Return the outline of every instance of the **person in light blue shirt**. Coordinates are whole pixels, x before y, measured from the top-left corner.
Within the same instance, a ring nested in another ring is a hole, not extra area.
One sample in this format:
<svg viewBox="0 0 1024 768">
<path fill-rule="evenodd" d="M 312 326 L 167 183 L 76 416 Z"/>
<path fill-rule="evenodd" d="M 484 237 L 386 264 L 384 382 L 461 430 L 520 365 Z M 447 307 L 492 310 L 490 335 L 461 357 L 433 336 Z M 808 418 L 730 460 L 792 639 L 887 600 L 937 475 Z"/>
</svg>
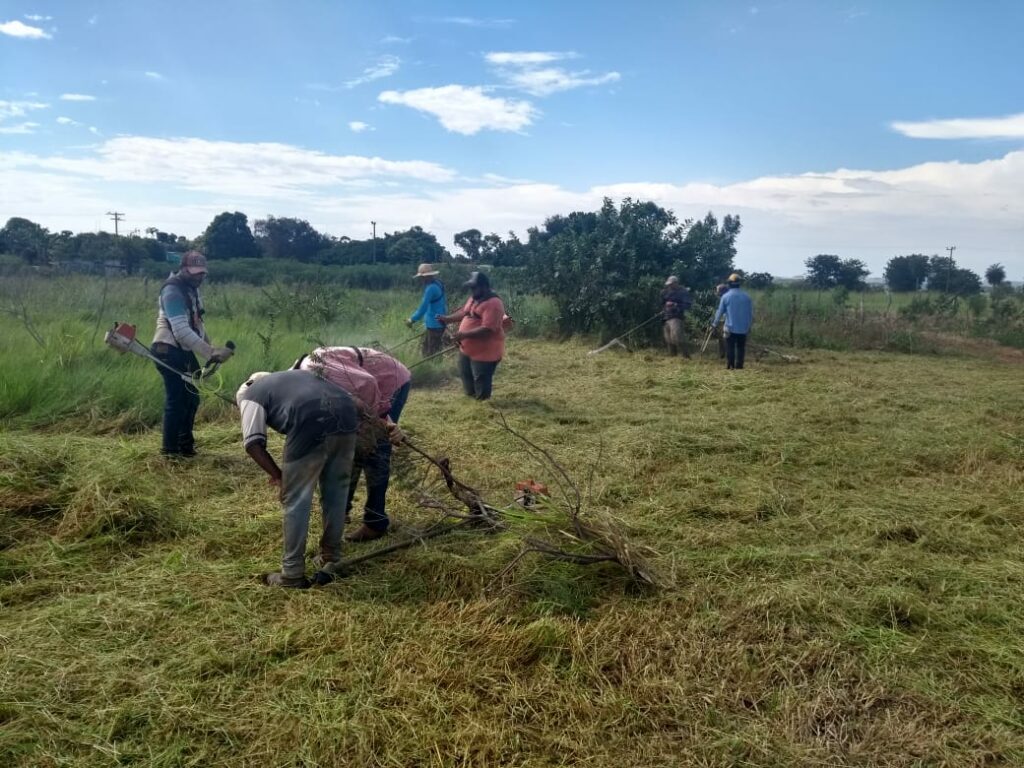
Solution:
<svg viewBox="0 0 1024 768">
<path fill-rule="evenodd" d="M 725 329 L 727 369 L 742 369 L 744 364 L 746 341 L 754 319 L 753 303 L 749 295 L 740 288 L 742 277 L 734 272 L 728 279 L 729 290 L 721 297 L 719 305 L 711 324 L 712 329 L 717 328 L 720 318 L 725 317 Z"/>
<path fill-rule="evenodd" d="M 447 314 L 446 298 L 443 284 L 437 278 L 439 272 L 429 263 L 420 264 L 415 277 L 424 287 L 421 304 L 406 323 L 410 328 L 422 319 L 425 327 L 422 346 L 422 353 L 425 357 L 441 352 L 445 327 L 436 317 Z"/>
</svg>

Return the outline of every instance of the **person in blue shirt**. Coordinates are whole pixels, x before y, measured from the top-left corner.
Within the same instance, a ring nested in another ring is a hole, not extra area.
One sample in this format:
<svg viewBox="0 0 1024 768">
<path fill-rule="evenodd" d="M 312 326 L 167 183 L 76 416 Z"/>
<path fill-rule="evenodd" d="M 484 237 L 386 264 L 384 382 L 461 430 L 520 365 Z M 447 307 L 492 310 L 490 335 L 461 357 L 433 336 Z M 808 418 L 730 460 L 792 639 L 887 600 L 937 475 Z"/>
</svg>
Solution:
<svg viewBox="0 0 1024 768">
<path fill-rule="evenodd" d="M 749 295 L 740 288 L 742 277 L 734 272 L 728 279 L 729 290 L 721 297 L 719 305 L 711 324 L 712 329 L 716 328 L 721 318 L 725 318 L 727 369 L 743 369 L 744 363 L 746 341 L 753 322 L 753 304 Z"/>
<path fill-rule="evenodd" d="M 431 264 L 425 263 L 419 265 L 415 278 L 423 287 L 422 303 L 406 323 L 410 328 L 422 319 L 425 326 L 422 345 L 422 353 L 425 357 L 441 352 L 445 326 L 436 319 L 438 315 L 447 315 L 447 307 L 444 286 L 436 277 L 440 274 Z"/>
</svg>

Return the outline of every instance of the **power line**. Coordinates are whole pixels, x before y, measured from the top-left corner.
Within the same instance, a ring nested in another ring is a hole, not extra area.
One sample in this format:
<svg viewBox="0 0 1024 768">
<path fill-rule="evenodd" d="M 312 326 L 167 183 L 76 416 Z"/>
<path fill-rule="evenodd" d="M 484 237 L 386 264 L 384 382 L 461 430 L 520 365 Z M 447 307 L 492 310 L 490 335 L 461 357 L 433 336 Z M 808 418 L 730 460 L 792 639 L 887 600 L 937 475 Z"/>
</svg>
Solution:
<svg viewBox="0 0 1024 768">
<path fill-rule="evenodd" d="M 119 235 L 118 228 L 119 222 L 125 218 L 125 214 L 121 212 L 107 212 L 106 215 L 112 218 L 114 222 L 115 226 L 115 236 Z"/>
<path fill-rule="evenodd" d="M 949 293 L 950 279 L 954 261 L 953 256 L 953 252 L 956 250 L 957 246 L 953 245 L 945 248 L 949 253 L 947 265 L 947 269 L 946 292 Z"/>
</svg>

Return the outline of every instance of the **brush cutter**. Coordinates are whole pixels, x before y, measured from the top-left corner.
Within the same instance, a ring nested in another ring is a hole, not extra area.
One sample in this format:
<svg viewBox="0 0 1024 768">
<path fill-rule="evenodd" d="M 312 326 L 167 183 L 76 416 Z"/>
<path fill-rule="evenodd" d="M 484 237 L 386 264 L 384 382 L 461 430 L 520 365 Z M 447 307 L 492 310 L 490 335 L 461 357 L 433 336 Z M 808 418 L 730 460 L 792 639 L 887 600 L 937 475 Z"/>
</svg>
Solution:
<svg viewBox="0 0 1024 768">
<path fill-rule="evenodd" d="M 130 324 L 117 322 L 112 329 L 105 334 L 104 341 L 108 346 L 122 353 L 128 352 L 151 361 L 172 373 L 177 375 L 188 384 L 194 386 L 205 378 L 214 374 L 220 366 L 220 362 L 209 362 L 200 370 L 192 373 L 181 371 L 169 365 L 154 355 L 150 348 L 141 343 L 136 337 L 136 327 Z M 233 341 L 227 341 L 225 346 L 232 350 L 236 349 Z"/>
<path fill-rule="evenodd" d="M 715 331 L 715 326 L 710 326 L 702 346 L 701 349 L 701 355 L 704 354 L 711 339 Z"/>
<path fill-rule="evenodd" d="M 625 346 L 622 342 L 622 340 L 638 330 L 646 326 L 655 320 L 664 317 L 663 312 L 660 311 L 643 322 L 631 328 L 624 333 L 616 337 L 601 347 L 588 352 L 588 356 L 595 355 L 613 346 Z"/>
</svg>

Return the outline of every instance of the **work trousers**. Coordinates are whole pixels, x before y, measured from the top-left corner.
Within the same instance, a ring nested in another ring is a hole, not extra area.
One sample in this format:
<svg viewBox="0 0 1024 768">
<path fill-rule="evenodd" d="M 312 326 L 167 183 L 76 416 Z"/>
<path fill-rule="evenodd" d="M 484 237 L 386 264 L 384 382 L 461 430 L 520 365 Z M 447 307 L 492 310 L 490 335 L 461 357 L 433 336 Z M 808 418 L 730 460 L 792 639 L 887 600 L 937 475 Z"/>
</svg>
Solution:
<svg viewBox="0 0 1024 768">
<path fill-rule="evenodd" d="M 386 495 L 389 485 L 392 449 L 392 445 L 385 435 L 373 446 L 368 454 L 364 455 L 357 451 L 353 461 L 352 479 L 349 485 L 346 509 L 346 517 L 350 514 L 355 493 L 359 482 L 360 474 L 365 473 L 366 479 L 367 495 L 363 516 L 363 523 L 372 530 L 381 531 L 388 529 L 390 521 L 386 511 Z M 391 400 L 391 407 L 388 415 L 392 422 L 397 424 L 408 398 L 411 384 L 407 383 L 394 393 Z"/>
<path fill-rule="evenodd" d="M 459 368 L 465 394 L 479 400 L 486 400 L 491 398 L 493 377 L 499 361 L 487 362 L 472 360 L 464 354 L 460 354 L 459 363 Z"/>
<path fill-rule="evenodd" d="M 441 328 L 435 329 L 427 328 L 423 336 L 421 349 L 423 357 L 427 357 L 440 352 L 442 348 L 445 329 Z"/>
<path fill-rule="evenodd" d="M 730 334 L 726 337 L 727 369 L 743 369 L 744 363 L 747 334 L 728 333 Z"/>
<path fill-rule="evenodd" d="M 319 483 L 323 521 L 323 531 L 318 552 L 326 565 L 340 560 L 342 535 L 345 521 L 346 502 L 351 475 L 356 433 L 339 435 L 330 435 L 298 459 L 284 462 L 282 468 L 281 498 L 283 505 L 283 544 L 282 574 L 286 581 L 297 583 L 304 578 L 306 547 L 314 490 Z"/>
<path fill-rule="evenodd" d="M 196 452 L 193 431 L 195 417 L 200 401 L 198 391 L 176 374 L 159 365 L 155 365 L 164 380 L 165 400 L 163 420 L 162 453 L 166 455 L 192 455 Z M 172 368 L 183 373 L 190 373 L 199 370 L 198 360 L 192 352 L 161 342 L 152 345 L 153 356 Z"/>
<path fill-rule="evenodd" d="M 686 337 L 682 317 L 666 319 L 663 323 L 663 337 L 670 355 L 681 354 L 688 359 L 690 355 Z"/>
</svg>

